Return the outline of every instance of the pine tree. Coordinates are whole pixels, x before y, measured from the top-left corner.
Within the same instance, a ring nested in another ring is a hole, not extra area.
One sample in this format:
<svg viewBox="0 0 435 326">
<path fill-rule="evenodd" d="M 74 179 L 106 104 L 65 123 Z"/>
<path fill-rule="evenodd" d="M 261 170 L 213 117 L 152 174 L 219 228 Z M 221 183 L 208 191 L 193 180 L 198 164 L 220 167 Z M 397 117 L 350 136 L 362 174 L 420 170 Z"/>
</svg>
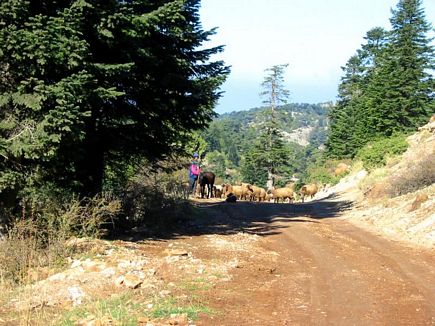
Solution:
<svg viewBox="0 0 435 326">
<path fill-rule="evenodd" d="M 366 42 L 361 49 L 349 59 L 345 67 L 343 67 L 344 75 L 339 86 L 339 99 L 336 105 L 330 113 L 330 130 L 327 142 L 328 154 L 334 157 L 353 157 L 356 153 L 370 138 L 375 133 L 369 123 L 367 89 L 369 84 L 376 69 L 377 62 L 385 49 L 387 40 L 387 32 L 379 26 L 368 31 L 365 38 Z"/>
<path fill-rule="evenodd" d="M 277 110 L 278 105 L 286 103 L 289 96 L 289 92 L 284 85 L 284 71 L 288 64 L 283 64 L 274 66 L 265 70 L 267 75 L 261 85 L 264 90 L 259 94 L 265 97 L 264 103 L 268 108 L 263 116 L 260 136 L 255 148 L 254 160 L 258 167 L 266 169 L 267 173 L 267 180 L 266 187 L 269 189 L 273 187 L 275 175 L 278 167 L 288 160 L 288 152 L 286 151 L 280 130 L 278 129 Z"/>
<path fill-rule="evenodd" d="M 388 46 L 377 66 L 377 70 L 373 77 L 368 89 L 370 113 L 370 123 L 373 127 L 377 135 L 389 136 L 396 132 L 411 131 L 426 121 L 430 115 L 435 112 L 434 89 L 434 81 L 431 72 L 435 67 L 434 47 L 430 45 L 431 39 L 426 36 L 431 29 L 431 25 L 426 21 L 421 0 L 400 0 L 396 9 L 392 11 L 392 17 L 390 21 L 392 25 Z"/>
<path fill-rule="evenodd" d="M 153 1 L 145 0 L 132 1 L 96 0 L 47 1 L 7 0 L 0 3 L 0 191 L 18 191 L 27 186 L 38 187 L 45 183 L 87 195 L 97 193 L 102 187 L 104 168 L 113 162 L 145 158 L 152 163 L 181 152 L 192 130 L 204 128 L 214 115 L 213 107 L 220 95 L 218 90 L 229 70 L 221 61 L 209 62 L 210 55 L 222 51 L 222 47 L 208 48 L 200 47 L 215 32 L 202 30 L 198 13 L 200 0 Z"/>
</svg>

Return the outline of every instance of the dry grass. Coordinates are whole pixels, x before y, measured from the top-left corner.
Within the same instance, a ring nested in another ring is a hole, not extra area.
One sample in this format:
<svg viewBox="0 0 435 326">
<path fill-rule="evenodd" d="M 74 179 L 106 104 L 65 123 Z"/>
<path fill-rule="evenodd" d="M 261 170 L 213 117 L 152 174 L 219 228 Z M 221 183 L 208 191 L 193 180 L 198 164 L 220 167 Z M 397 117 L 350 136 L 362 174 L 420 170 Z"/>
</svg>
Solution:
<svg viewBox="0 0 435 326">
<path fill-rule="evenodd" d="M 126 190 L 122 203 L 124 215 L 129 222 L 127 225 L 136 224 L 140 223 L 155 227 L 170 227 L 177 220 L 191 214 L 190 205 L 186 202 L 190 192 L 186 179 L 186 170 L 182 170 L 170 173 L 164 173 L 160 172 L 154 173 L 146 172 L 130 182 Z"/>
<path fill-rule="evenodd" d="M 6 287 L 15 284 L 25 284 L 35 280 L 29 271 L 44 268 L 52 269 L 62 265 L 65 259 L 74 252 L 75 248 L 67 245 L 67 239 L 78 236 L 99 237 L 103 233 L 102 225 L 113 219 L 120 209 L 120 202 L 103 196 L 97 196 L 91 199 L 79 200 L 75 199 L 63 206 L 46 207 L 42 210 L 32 214 L 32 218 L 26 217 L 17 219 L 12 222 L 4 238 L 0 242 L 0 287 Z"/>
<path fill-rule="evenodd" d="M 385 196 L 387 194 L 385 190 L 387 185 L 385 181 L 388 175 L 388 168 L 378 168 L 373 170 L 369 175 L 360 182 L 359 187 L 361 190 L 367 197 L 372 199 Z"/>
<path fill-rule="evenodd" d="M 428 154 L 424 154 L 417 160 L 412 162 L 408 162 L 407 166 L 389 178 L 389 185 L 388 194 L 393 197 L 399 196 L 407 193 L 414 192 L 431 185 L 435 182 L 435 153 Z"/>
</svg>

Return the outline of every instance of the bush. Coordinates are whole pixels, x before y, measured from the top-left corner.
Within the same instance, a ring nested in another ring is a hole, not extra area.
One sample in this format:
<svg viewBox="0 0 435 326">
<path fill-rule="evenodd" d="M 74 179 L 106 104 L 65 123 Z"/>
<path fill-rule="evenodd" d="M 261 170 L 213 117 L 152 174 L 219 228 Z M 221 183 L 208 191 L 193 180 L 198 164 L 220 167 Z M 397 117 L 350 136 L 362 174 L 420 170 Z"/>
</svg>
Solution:
<svg viewBox="0 0 435 326">
<path fill-rule="evenodd" d="M 187 180 L 187 170 L 181 170 L 170 173 L 145 171 L 139 176 L 132 180 L 128 186 L 122 199 L 123 213 L 127 221 L 129 226 L 139 224 L 145 223 L 150 226 L 165 226 L 169 228 L 174 220 L 187 215 L 191 213 L 190 206 L 187 201 L 190 192 Z"/>
<path fill-rule="evenodd" d="M 406 151 L 408 146 L 405 135 L 396 135 L 389 138 L 383 138 L 369 143 L 357 152 L 356 158 L 362 160 L 363 164 L 366 169 L 371 170 L 377 167 L 383 166 L 387 163 L 387 158 L 392 156 L 399 155 Z"/>
<path fill-rule="evenodd" d="M 399 196 L 408 193 L 413 192 L 431 185 L 435 182 L 435 153 L 424 155 L 407 167 L 404 172 L 397 175 L 390 176 L 389 185 L 389 195 L 394 196 Z"/>
<path fill-rule="evenodd" d="M 306 183 L 312 182 L 319 183 L 336 185 L 343 176 L 335 176 L 334 172 L 336 167 L 339 163 L 344 161 L 330 159 L 326 160 L 321 159 L 310 164 L 307 169 Z"/>
<path fill-rule="evenodd" d="M 66 240 L 72 237 L 100 237 L 103 233 L 102 225 L 108 222 L 113 223 L 113 219 L 120 212 L 120 202 L 108 196 L 99 195 L 95 197 L 81 200 L 73 199 L 63 205 L 54 199 L 52 202 L 44 201 L 30 205 L 23 205 L 21 217 L 13 219 L 4 237 L 0 242 L 0 280 L 3 284 L 14 283 L 23 283 L 28 280 L 27 274 L 30 269 L 45 267 L 55 267 L 63 263 L 64 259 L 73 254 L 74 248 L 67 245 Z"/>
<path fill-rule="evenodd" d="M 388 170 L 384 167 L 380 168 L 375 169 L 368 174 L 365 178 L 361 180 L 359 184 L 359 188 L 364 194 L 368 194 L 372 191 L 374 187 L 379 187 L 376 185 L 385 185 L 382 187 L 386 188 L 386 184 L 385 180 L 388 175 Z M 374 193 L 369 196 L 374 197 Z"/>
</svg>

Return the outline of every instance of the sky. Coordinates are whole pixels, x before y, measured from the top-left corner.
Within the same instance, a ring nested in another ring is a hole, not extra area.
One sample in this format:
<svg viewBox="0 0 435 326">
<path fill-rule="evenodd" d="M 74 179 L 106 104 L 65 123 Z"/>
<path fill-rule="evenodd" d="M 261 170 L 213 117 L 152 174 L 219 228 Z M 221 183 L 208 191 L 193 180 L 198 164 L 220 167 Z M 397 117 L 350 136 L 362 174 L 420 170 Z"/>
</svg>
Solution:
<svg viewBox="0 0 435 326">
<path fill-rule="evenodd" d="M 364 42 L 363 38 L 370 29 L 378 26 L 390 29 L 391 9 L 395 9 L 399 0 L 242 0 L 202 0 L 200 12 L 202 26 L 206 31 L 217 26 L 217 31 L 205 45 L 207 47 L 225 45 L 224 53 L 213 56 L 212 60 L 224 60 L 226 64 L 231 66 L 231 73 L 221 89 L 224 93 L 215 109 L 217 113 L 236 111 L 262 106 L 262 99 L 259 94 L 261 90 L 260 85 L 264 78 L 266 69 L 278 64 L 289 64 L 285 76 L 286 88 L 291 92 L 289 102 L 306 103 L 318 103 L 336 100 L 338 86 L 342 72 L 341 68 Z M 435 27 L 435 0 L 422 0 L 427 20 Z"/>
</svg>

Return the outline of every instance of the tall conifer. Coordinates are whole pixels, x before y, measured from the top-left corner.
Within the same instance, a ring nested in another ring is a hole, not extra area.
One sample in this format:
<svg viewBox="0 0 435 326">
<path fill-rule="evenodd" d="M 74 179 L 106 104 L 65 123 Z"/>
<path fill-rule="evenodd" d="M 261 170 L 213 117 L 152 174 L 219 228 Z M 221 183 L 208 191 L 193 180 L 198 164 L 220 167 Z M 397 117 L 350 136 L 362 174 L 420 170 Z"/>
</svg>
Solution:
<svg viewBox="0 0 435 326">
<path fill-rule="evenodd" d="M 95 0 L 48 1 L 44 0 L 9 0 L 0 2 L 0 191 L 17 191 L 26 186 L 38 187 L 46 183 L 85 194 L 93 194 L 101 190 L 104 169 L 107 164 L 139 157 L 156 162 L 182 150 L 188 136 L 192 130 L 203 128 L 214 116 L 213 107 L 220 95 L 218 89 L 228 73 L 228 68 L 220 61 L 208 61 L 213 54 L 222 51 L 222 47 L 208 48 L 202 46 L 214 32 L 202 30 L 198 13 L 200 0 L 129 1 Z"/>
<path fill-rule="evenodd" d="M 370 112 L 370 123 L 375 130 L 377 135 L 391 135 L 395 132 L 415 130 L 418 126 L 424 123 L 435 110 L 434 91 L 434 80 L 432 76 L 435 66 L 434 47 L 430 45 L 431 40 L 427 35 L 431 28 L 430 24 L 426 21 L 421 0 L 400 0 L 390 19 L 392 27 L 390 34 L 388 46 L 377 66 L 376 72 L 369 86 L 368 92 Z"/>
</svg>

